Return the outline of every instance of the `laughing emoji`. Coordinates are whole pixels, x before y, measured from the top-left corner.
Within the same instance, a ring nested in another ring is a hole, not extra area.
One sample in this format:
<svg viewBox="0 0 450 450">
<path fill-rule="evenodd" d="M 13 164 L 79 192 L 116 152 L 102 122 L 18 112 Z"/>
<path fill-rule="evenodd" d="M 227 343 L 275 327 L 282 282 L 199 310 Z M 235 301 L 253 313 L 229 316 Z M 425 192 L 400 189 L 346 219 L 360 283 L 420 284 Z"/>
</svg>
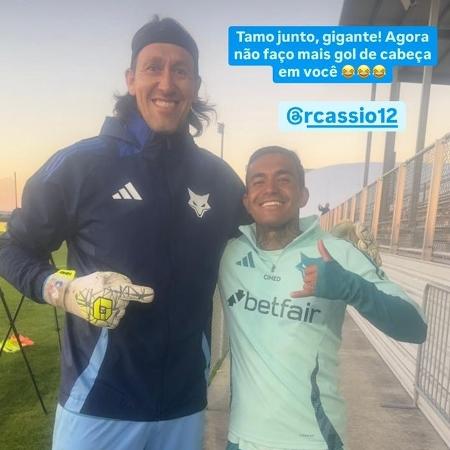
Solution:
<svg viewBox="0 0 450 450">
<path fill-rule="evenodd" d="M 362 78 L 364 79 L 368 77 L 370 74 L 370 68 L 366 65 L 360 65 L 357 70 L 358 75 Z"/>
<path fill-rule="evenodd" d="M 354 76 L 355 72 L 355 70 L 353 66 L 351 65 L 345 65 L 342 69 L 342 76 L 348 79 Z"/>
<path fill-rule="evenodd" d="M 384 66 L 382 65 L 375 65 L 373 69 L 373 73 L 374 77 L 378 78 L 382 78 L 385 76 L 386 72 L 386 70 Z"/>
</svg>

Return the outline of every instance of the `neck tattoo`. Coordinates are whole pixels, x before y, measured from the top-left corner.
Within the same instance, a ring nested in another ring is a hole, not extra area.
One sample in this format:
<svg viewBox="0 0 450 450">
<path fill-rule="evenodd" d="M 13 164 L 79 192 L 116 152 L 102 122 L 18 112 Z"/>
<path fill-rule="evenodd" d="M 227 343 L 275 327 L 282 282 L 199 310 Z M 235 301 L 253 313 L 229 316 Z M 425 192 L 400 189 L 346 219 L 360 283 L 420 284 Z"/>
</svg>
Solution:
<svg viewBox="0 0 450 450">
<path fill-rule="evenodd" d="M 298 221 L 294 222 L 290 222 L 279 228 L 267 228 L 262 226 L 256 225 L 256 236 L 257 246 L 263 250 L 278 250 L 285 247 L 301 233 Z"/>
</svg>

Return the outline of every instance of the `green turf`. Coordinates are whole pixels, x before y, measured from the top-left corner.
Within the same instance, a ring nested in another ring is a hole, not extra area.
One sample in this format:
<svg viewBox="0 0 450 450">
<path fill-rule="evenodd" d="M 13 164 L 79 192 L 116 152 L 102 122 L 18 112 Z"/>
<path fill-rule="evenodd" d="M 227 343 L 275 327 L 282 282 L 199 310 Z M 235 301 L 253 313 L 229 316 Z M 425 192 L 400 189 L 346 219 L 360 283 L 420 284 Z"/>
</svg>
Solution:
<svg viewBox="0 0 450 450">
<path fill-rule="evenodd" d="M 49 306 L 37 304 L 27 299 L 24 303 L 16 324 L 19 333 L 32 339 L 35 344 L 24 349 L 27 355 L 45 404 L 48 410 L 48 414 L 44 415 L 27 370 L 21 353 L 3 353 L 0 357 L 0 449 L 17 450 L 21 449 L 34 450 L 45 450 L 51 448 L 51 435 L 57 396 L 57 389 L 59 381 L 59 348 L 55 322 L 54 309 Z M 4 293 L 12 315 L 15 310 L 21 296 L 15 289 L 0 277 L 0 287 Z M 8 327 L 8 321 L 3 307 L 0 303 L 0 340 L 3 340 Z M 63 246 L 54 256 L 56 264 L 60 267 L 65 266 L 66 250 Z M 63 327 L 63 314 L 58 312 L 59 324 Z"/>
</svg>

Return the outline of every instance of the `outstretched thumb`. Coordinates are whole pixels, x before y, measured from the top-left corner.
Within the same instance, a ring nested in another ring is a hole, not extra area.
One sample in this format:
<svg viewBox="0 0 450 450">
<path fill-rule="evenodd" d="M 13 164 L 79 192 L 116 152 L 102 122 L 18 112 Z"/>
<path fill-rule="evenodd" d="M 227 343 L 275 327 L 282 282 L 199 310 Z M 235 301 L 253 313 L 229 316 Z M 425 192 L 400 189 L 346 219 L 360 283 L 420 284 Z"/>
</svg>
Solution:
<svg viewBox="0 0 450 450">
<path fill-rule="evenodd" d="M 326 262 L 332 261 L 333 259 L 326 248 L 323 242 L 323 240 L 318 240 L 317 244 L 318 248 L 318 250 L 323 260 Z"/>
<path fill-rule="evenodd" d="M 135 285 L 133 284 L 129 284 L 124 287 L 125 292 L 123 297 L 130 301 L 137 301 L 143 303 L 149 303 L 153 301 L 154 297 L 154 292 L 152 288 L 145 286 Z"/>
</svg>

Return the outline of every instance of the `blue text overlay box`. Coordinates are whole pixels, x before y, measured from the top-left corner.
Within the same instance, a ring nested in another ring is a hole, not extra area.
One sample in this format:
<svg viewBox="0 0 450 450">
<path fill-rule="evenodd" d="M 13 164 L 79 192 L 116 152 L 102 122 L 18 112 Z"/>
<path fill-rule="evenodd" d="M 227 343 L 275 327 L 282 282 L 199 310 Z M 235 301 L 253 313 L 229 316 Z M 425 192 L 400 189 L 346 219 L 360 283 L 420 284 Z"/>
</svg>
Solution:
<svg viewBox="0 0 450 450">
<path fill-rule="evenodd" d="M 279 128 L 283 131 L 336 131 L 340 130 L 351 131 L 402 131 L 406 124 L 406 112 L 404 103 L 399 101 L 394 102 L 386 101 L 330 102 L 300 102 L 280 102 L 279 107 Z"/>
<path fill-rule="evenodd" d="M 437 64 L 437 28 L 429 26 L 313 26 L 299 27 L 287 26 L 283 27 L 271 26 L 231 26 L 229 30 L 229 64 L 245 66 L 271 66 L 273 70 L 273 81 L 277 83 L 385 83 L 392 82 L 393 68 L 397 66 L 420 66 Z"/>
</svg>

